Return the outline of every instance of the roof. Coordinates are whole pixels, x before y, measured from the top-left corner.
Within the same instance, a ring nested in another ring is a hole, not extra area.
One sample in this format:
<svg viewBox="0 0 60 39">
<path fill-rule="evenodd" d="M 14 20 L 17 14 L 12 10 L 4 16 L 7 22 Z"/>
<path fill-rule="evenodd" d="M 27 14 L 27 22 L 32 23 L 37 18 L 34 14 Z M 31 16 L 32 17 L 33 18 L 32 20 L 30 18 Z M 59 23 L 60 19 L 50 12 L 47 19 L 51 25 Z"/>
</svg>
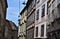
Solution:
<svg viewBox="0 0 60 39">
<path fill-rule="evenodd" d="M 29 6 L 33 0 L 28 0 L 26 6 Z"/>
<path fill-rule="evenodd" d="M 10 21 L 8 20 L 6 20 L 6 24 L 9 26 L 7 26 L 10 30 L 11 28 Z"/>
<path fill-rule="evenodd" d="M 22 15 L 24 11 L 28 8 L 29 4 L 34 0 L 28 0 L 25 7 L 23 9 L 20 14 L 21 15 Z"/>
<path fill-rule="evenodd" d="M 27 8 L 27 6 L 25 6 L 21 12 L 20 15 L 22 15 Z"/>
<path fill-rule="evenodd" d="M 14 30 L 18 30 L 18 27 L 14 24 L 16 23 L 11 22 L 13 21 L 6 20 L 6 24 L 8 24 L 9 29 Z"/>
<path fill-rule="evenodd" d="M 12 30 L 18 30 L 18 28 L 11 20 L 10 23 Z"/>
</svg>

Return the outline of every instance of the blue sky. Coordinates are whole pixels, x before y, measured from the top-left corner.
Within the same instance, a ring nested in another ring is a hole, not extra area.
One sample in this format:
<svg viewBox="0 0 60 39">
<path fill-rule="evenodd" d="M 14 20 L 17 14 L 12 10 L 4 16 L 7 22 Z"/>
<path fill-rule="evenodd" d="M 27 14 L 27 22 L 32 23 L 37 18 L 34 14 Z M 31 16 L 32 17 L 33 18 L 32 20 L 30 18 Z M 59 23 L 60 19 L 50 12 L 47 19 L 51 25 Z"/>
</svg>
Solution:
<svg viewBox="0 0 60 39">
<path fill-rule="evenodd" d="M 6 19 L 7 19 L 14 22 L 18 27 L 18 17 L 20 12 L 21 12 L 25 5 L 21 4 L 25 1 L 28 1 L 26 0 L 11 0 L 7 0 L 8 4 L 7 13 Z M 20 1 L 20 5 L 19 2 L 19 1 Z M 20 6 L 20 9 L 19 7 Z"/>
</svg>

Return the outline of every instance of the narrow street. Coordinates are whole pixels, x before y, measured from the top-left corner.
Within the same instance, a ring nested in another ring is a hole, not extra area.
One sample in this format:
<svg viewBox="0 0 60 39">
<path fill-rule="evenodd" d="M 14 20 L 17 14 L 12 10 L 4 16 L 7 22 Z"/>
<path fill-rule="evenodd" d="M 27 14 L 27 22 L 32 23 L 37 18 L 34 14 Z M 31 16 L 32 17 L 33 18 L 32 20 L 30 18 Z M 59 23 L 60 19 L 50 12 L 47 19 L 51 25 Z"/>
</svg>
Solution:
<svg viewBox="0 0 60 39">
<path fill-rule="evenodd" d="M 0 0 L 0 39 L 60 39 L 60 0 Z"/>
</svg>

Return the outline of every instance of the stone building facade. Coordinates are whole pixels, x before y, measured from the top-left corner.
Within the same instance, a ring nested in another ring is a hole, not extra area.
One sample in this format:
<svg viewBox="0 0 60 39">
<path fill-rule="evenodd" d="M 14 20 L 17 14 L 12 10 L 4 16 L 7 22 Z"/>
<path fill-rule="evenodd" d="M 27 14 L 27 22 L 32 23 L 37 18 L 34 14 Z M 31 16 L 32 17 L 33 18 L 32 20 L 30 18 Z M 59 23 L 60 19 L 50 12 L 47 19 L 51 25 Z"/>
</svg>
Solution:
<svg viewBox="0 0 60 39">
<path fill-rule="evenodd" d="M 46 39 L 47 37 L 46 33 L 47 34 L 46 30 L 48 29 L 46 29 L 47 25 L 47 4 L 48 0 L 37 0 L 36 2 L 36 6 L 35 19 L 35 25 L 34 34 L 34 38 L 37 39 Z"/>
<path fill-rule="evenodd" d="M 7 4 L 7 0 L 0 0 L 0 39 L 4 39 L 4 29 L 6 16 L 7 6 L 8 8 Z"/>
<path fill-rule="evenodd" d="M 11 20 L 10 22 L 11 32 L 11 39 L 18 39 L 18 28 L 15 24 L 15 22 L 14 24 Z"/>
<path fill-rule="evenodd" d="M 48 23 L 50 23 L 46 26 L 48 27 L 47 30 L 47 35 L 48 39 L 60 39 L 60 0 L 52 0 L 54 1 L 50 0 L 48 2 L 48 21 L 49 19 Z"/>
<path fill-rule="evenodd" d="M 27 15 L 26 17 L 27 13 L 27 7 L 26 5 L 22 11 L 21 10 L 20 16 L 21 14 L 21 19 L 19 19 L 19 25 L 20 23 L 19 27 L 20 25 L 20 30 L 19 39 L 26 39 L 26 25 Z"/>
<path fill-rule="evenodd" d="M 5 30 L 4 33 L 4 39 L 11 39 L 11 29 L 12 31 L 11 27 L 10 22 L 9 20 L 5 20 L 5 24 L 4 29 Z"/>
<path fill-rule="evenodd" d="M 27 35 L 26 39 L 34 39 L 34 33 L 35 21 L 35 12 L 36 8 L 35 7 L 36 3 L 35 2 L 37 1 L 33 0 L 28 0 L 27 5 L 28 6 L 27 9 L 27 27 L 26 25 L 27 30 L 26 28 Z"/>
<path fill-rule="evenodd" d="M 18 39 L 18 28 L 12 21 L 6 20 L 5 19 L 5 22 L 4 31 L 5 29 L 4 34 L 4 39 Z"/>
<path fill-rule="evenodd" d="M 26 6 L 28 6 L 27 9 L 27 13 L 26 17 L 27 15 L 26 28 L 26 32 L 27 36 L 26 34 L 26 39 L 60 39 L 60 0 L 28 0 Z"/>
</svg>

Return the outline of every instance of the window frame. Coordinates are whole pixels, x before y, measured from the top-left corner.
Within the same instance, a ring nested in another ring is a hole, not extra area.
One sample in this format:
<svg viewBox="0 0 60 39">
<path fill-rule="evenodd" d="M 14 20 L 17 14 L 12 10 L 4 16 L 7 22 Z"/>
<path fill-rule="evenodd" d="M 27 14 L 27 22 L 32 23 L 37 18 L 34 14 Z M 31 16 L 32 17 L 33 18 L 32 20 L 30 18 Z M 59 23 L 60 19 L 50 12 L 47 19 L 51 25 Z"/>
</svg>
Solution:
<svg viewBox="0 0 60 39">
<path fill-rule="evenodd" d="M 41 17 L 44 17 L 45 15 L 45 3 L 42 7 L 42 10 Z"/>
<path fill-rule="evenodd" d="M 35 33 L 36 32 L 35 34 L 37 35 L 34 36 L 38 37 L 38 29 L 39 29 L 37 25 Z"/>
<path fill-rule="evenodd" d="M 44 23 L 43 25 L 42 24 L 41 27 L 41 37 L 44 37 L 44 30 L 45 29 L 42 30 L 42 25 L 43 26 L 43 29 L 44 27 Z"/>
<path fill-rule="evenodd" d="M 36 15 L 36 20 L 39 20 L 39 10 L 38 8 Z"/>
</svg>

